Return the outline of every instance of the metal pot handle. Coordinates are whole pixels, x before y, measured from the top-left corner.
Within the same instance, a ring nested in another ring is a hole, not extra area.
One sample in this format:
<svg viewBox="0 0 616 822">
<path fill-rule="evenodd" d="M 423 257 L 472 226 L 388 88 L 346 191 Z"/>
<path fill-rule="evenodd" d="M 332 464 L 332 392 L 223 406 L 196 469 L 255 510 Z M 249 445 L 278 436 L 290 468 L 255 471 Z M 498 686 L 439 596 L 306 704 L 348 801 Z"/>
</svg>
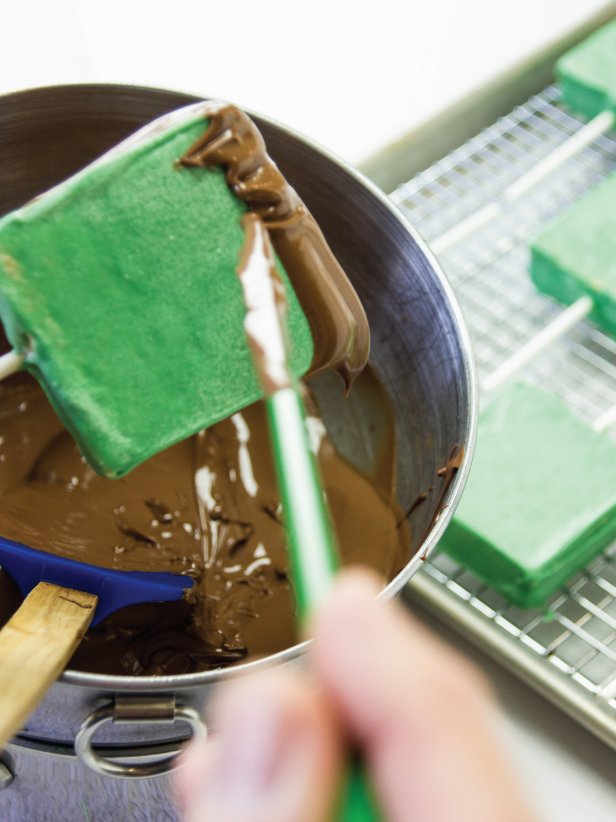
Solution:
<svg viewBox="0 0 616 822">
<path fill-rule="evenodd" d="M 75 751 L 81 762 L 99 775 L 122 778 L 143 778 L 167 773 L 176 767 L 179 754 L 179 749 L 170 754 L 165 754 L 151 762 L 133 764 L 115 761 L 100 754 L 92 746 L 92 739 L 97 730 L 107 722 L 126 724 L 171 724 L 177 721 L 186 722 L 190 727 L 193 740 L 206 738 L 207 734 L 206 726 L 198 712 L 190 706 L 175 703 L 174 699 L 149 698 L 116 698 L 99 706 L 83 721 L 75 740 Z"/>
</svg>

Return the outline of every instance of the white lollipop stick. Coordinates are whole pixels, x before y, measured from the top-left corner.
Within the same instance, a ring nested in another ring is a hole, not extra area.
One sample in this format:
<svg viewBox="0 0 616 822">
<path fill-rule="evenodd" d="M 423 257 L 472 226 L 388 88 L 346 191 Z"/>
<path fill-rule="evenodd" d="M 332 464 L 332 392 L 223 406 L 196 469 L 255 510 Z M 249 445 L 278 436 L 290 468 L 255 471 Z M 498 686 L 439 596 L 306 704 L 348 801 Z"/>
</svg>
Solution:
<svg viewBox="0 0 616 822">
<path fill-rule="evenodd" d="M 24 360 L 23 356 L 13 351 L 8 352 L 0 357 L 0 380 L 6 378 L 20 369 Z"/>
<path fill-rule="evenodd" d="M 616 405 L 614 405 L 598 417 L 592 425 L 593 430 L 599 432 L 604 430 L 616 423 Z"/>
<path fill-rule="evenodd" d="M 503 384 L 547 347 L 566 333 L 589 314 L 593 306 L 593 302 L 587 295 L 580 298 L 561 313 L 551 322 L 542 329 L 483 381 L 483 387 L 485 391 L 491 391 Z"/>
<path fill-rule="evenodd" d="M 519 178 L 505 190 L 499 199 L 483 207 L 445 232 L 430 243 L 431 250 L 438 256 L 498 216 L 510 205 L 600 136 L 612 128 L 616 119 L 616 115 L 610 111 L 603 111 Z"/>
<path fill-rule="evenodd" d="M 519 370 L 553 342 L 563 335 L 585 317 L 592 310 L 593 302 L 588 296 L 584 296 L 570 306 L 532 338 L 482 382 L 482 389 L 486 392 L 493 391 L 514 376 Z M 592 429 L 598 433 L 616 424 L 616 404 L 599 416 L 592 425 Z"/>
<path fill-rule="evenodd" d="M 590 121 L 506 189 L 503 195 L 504 204 L 515 201 L 603 134 L 610 130 L 614 124 L 616 116 L 612 111 L 604 111 Z"/>
</svg>

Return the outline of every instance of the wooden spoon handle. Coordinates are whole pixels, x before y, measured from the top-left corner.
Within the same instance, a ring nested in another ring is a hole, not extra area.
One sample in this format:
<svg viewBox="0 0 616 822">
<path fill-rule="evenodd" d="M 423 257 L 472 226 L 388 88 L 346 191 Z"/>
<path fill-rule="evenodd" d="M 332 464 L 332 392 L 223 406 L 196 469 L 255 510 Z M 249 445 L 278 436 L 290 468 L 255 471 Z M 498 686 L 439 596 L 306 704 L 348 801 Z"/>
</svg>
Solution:
<svg viewBox="0 0 616 822">
<path fill-rule="evenodd" d="M 98 598 L 90 594 L 46 583 L 39 583 L 28 595 L 18 610 L 0 632 L 0 749 L 4 748 L 6 744 L 19 729 L 51 685 L 60 674 L 84 635 L 94 615 Z"/>
</svg>

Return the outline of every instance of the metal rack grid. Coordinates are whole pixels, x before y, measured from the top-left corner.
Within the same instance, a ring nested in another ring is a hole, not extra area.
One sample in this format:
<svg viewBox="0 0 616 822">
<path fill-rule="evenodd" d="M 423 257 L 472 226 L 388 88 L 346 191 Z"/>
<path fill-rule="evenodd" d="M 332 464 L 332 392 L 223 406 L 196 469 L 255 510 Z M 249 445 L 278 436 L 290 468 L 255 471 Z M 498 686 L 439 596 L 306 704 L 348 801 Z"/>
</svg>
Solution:
<svg viewBox="0 0 616 822">
<path fill-rule="evenodd" d="M 525 610 L 513 606 L 448 557 L 437 553 L 409 585 L 409 592 L 579 720 L 609 744 L 616 748 L 616 542 L 553 596 L 544 609 Z M 528 276 L 528 244 L 540 226 L 616 169 L 616 138 L 613 133 L 601 136 L 500 215 L 440 255 L 441 262 L 459 298 L 473 339 L 481 382 L 563 309 L 537 293 Z M 583 123 L 560 105 L 558 90 L 552 85 L 416 177 L 399 187 L 391 197 L 429 243 L 499 196 L 505 188 L 580 129 Z M 588 323 L 581 323 L 526 366 L 519 376 L 559 395 L 579 417 L 591 424 L 616 403 L 616 342 Z M 612 425 L 608 435 L 616 438 L 616 425 Z"/>
</svg>

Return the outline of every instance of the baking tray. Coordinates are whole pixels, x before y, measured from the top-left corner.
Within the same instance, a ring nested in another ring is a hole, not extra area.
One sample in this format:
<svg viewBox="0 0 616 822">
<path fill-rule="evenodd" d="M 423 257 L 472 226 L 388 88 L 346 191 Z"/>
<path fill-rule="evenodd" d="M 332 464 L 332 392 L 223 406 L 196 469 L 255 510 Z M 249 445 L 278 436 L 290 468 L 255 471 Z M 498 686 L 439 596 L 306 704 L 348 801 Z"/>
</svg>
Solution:
<svg viewBox="0 0 616 822">
<path fill-rule="evenodd" d="M 513 606 L 448 557 L 437 553 L 410 583 L 407 593 L 549 698 L 612 747 L 616 748 L 616 542 L 552 597 L 544 609 L 521 609 Z M 600 136 L 497 217 L 439 254 L 439 259 L 458 296 L 473 338 L 480 382 L 563 310 L 536 292 L 528 277 L 528 243 L 543 224 L 616 169 L 616 138 L 613 131 Z M 560 103 L 557 88 L 551 84 L 392 192 L 391 198 L 426 239 L 435 245 L 454 226 L 496 199 L 512 183 L 585 126 Z M 562 398 L 580 418 L 592 424 L 616 404 L 616 342 L 583 321 L 528 364 L 516 377 L 540 385 Z M 605 430 L 616 440 L 616 420 Z"/>
</svg>

